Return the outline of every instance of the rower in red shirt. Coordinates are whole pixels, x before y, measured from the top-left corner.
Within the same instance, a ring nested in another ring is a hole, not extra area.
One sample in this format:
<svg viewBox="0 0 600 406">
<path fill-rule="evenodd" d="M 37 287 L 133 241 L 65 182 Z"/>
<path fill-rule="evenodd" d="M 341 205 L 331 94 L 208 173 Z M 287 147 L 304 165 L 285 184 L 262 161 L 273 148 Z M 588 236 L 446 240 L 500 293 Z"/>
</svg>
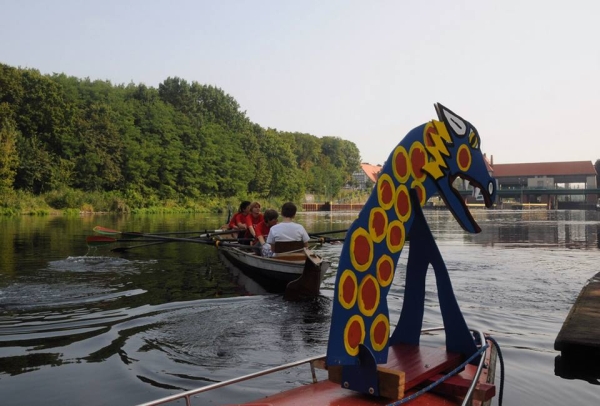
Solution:
<svg viewBox="0 0 600 406">
<path fill-rule="evenodd" d="M 239 208 L 239 211 L 233 215 L 229 223 L 225 228 L 235 230 L 240 230 L 238 234 L 238 238 L 244 238 L 246 231 L 247 227 L 246 222 L 246 218 L 250 211 L 250 207 L 251 203 L 250 201 L 242 201 Z"/>
<path fill-rule="evenodd" d="M 249 207 L 249 213 L 246 217 L 246 229 L 245 238 L 251 239 L 256 238 L 256 234 L 255 229 L 256 225 L 264 221 L 264 217 L 260 210 L 262 206 L 257 202 L 252 202 Z"/>
<path fill-rule="evenodd" d="M 252 245 L 256 245 L 260 247 L 266 243 L 266 240 L 270 230 L 273 225 L 277 224 L 278 217 L 279 215 L 277 211 L 273 209 L 267 209 L 264 214 L 264 221 L 256 225 L 254 229 L 256 237 L 252 243 Z"/>
<path fill-rule="evenodd" d="M 264 216 L 264 221 L 259 222 L 254 229 L 256 233 L 256 237 L 252 243 L 257 249 L 257 253 L 258 253 L 264 257 L 272 257 L 271 246 L 267 242 L 267 237 L 271 228 L 277 223 L 277 219 L 279 215 L 276 210 L 270 209 L 266 209 Z"/>
</svg>

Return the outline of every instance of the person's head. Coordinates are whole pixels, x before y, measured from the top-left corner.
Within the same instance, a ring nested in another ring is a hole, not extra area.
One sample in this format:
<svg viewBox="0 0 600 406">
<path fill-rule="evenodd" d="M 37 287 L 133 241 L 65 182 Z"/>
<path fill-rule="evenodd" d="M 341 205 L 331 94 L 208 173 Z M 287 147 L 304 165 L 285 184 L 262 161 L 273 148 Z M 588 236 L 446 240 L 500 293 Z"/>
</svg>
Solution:
<svg viewBox="0 0 600 406">
<path fill-rule="evenodd" d="M 251 215 L 258 216 L 258 215 L 260 212 L 261 207 L 260 203 L 256 202 L 252 202 L 249 206 L 249 211 Z"/>
<path fill-rule="evenodd" d="M 297 209 L 294 203 L 290 202 L 287 202 L 283 204 L 281 212 L 282 216 L 285 217 L 293 218 L 295 216 Z"/>
<path fill-rule="evenodd" d="M 264 219 L 265 223 L 271 226 L 277 223 L 277 220 L 279 215 L 277 211 L 273 209 L 267 209 L 264 213 Z"/>
<path fill-rule="evenodd" d="M 242 201 L 239 207 L 239 212 L 242 213 L 246 213 L 249 211 L 248 208 L 250 206 L 251 202 L 249 201 Z"/>
</svg>

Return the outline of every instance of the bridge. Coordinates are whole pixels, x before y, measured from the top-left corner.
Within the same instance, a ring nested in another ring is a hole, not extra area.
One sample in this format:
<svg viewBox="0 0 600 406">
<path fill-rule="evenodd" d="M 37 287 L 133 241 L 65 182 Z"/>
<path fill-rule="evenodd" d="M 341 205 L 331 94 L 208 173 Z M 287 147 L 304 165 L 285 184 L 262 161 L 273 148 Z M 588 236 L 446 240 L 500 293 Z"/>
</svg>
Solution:
<svg viewBox="0 0 600 406">
<path fill-rule="evenodd" d="M 501 197 L 513 197 L 515 198 L 527 195 L 530 196 L 557 195 L 565 196 L 566 195 L 582 195 L 586 196 L 591 195 L 596 196 L 600 195 L 600 188 L 572 189 L 552 189 L 530 188 L 524 187 L 522 188 L 500 189 L 497 190 L 497 195 Z M 460 194 L 465 197 L 472 196 L 473 192 L 471 188 L 470 190 L 459 190 Z"/>
</svg>

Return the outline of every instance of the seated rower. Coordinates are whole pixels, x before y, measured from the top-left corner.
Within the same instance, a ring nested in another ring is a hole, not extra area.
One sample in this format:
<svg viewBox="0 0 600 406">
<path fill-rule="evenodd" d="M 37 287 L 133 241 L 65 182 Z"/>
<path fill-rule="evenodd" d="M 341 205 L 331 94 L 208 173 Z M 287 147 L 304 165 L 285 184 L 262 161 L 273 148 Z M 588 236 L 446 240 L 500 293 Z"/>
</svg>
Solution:
<svg viewBox="0 0 600 406">
<path fill-rule="evenodd" d="M 242 243 L 249 245 L 249 241 L 256 238 L 256 234 L 255 227 L 259 224 L 264 221 L 264 216 L 261 212 L 261 206 L 259 202 L 254 202 L 249 205 L 249 214 L 247 215 L 245 220 L 246 224 L 246 230 L 244 238 L 248 240 Z"/>
<path fill-rule="evenodd" d="M 293 221 L 297 210 L 295 204 L 291 202 L 285 202 L 282 207 L 281 214 L 283 218 L 282 222 L 272 226 L 267 238 L 267 244 L 271 245 L 278 242 L 290 242 L 295 241 L 302 242 L 304 247 L 308 247 L 308 242 L 310 237 L 303 226 Z M 278 254 L 272 254 L 275 256 Z"/>
<path fill-rule="evenodd" d="M 255 238 L 252 243 L 257 248 L 260 253 L 261 251 L 261 247 L 265 253 L 261 253 L 264 256 L 273 256 L 269 254 L 269 248 L 266 243 L 266 239 L 269 234 L 271 227 L 277 224 L 277 220 L 279 215 L 277 211 L 273 209 L 267 209 L 263 215 L 264 220 L 256 225 L 255 225 L 254 229 L 255 233 Z"/>
<path fill-rule="evenodd" d="M 229 223 L 221 227 L 224 230 L 239 230 L 238 234 L 238 238 L 244 238 L 245 233 L 247 228 L 246 223 L 246 218 L 250 211 L 250 201 L 242 201 L 239 207 L 239 211 L 232 216 Z"/>
</svg>

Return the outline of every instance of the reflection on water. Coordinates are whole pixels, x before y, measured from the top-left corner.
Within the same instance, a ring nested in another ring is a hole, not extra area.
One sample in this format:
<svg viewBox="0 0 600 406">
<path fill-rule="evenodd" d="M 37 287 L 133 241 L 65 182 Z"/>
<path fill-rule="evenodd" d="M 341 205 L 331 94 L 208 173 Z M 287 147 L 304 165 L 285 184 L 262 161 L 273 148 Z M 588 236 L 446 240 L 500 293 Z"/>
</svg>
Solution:
<svg viewBox="0 0 600 406">
<path fill-rule="evenodd" d="M 537 210 L 511 211 L 495 211 L 479 210 L 472 213 L 482 228 L 482 233 L 476 235 L 470 234 L 465 234 L 465 239 L 470 242 L 493 245 L 501 244 L 532 247 L 533 246 L 552 246 L 578 249 L 598 247 L 598 234 L 600 227 L 598 212 L 594 211 L 559 211 Z"/>
<path fill-rule="evenodd" d="M 273 366 L 325 353 L 328 335 L 331 303 L 341 245 L 324 244 L 317 251 L 332 262 L 324 282 L 321 297 L 302 303 L 286 303 L 280 295 L 268 295 L 243 274 L 226 268 L 214 247 L 182 243 L 158 245 L 117 254 L 110 252 L 111 245 L 90 251 L 84 241 L 96 224 L 122 230 L 155 232 L 215 228 L 224 221 L 220 217 L 186 216 L 0 219 L 4 232 L 0 234 L 0 392 L 10 405 L 44 404 L 49 405 L 132 405 Z M 600 392 L 580 377 L 565 379 L 556 376 L 553 342 L 569 310 L 586 280 L 598 271 L 598 212 L 536 211 L 472 211 L 483 231 L 476 235 L 465 233 L 447 211 L 431 211 L 425 213 L 450 273 L 455 293 L 469 326 L 491 332 L 502 347 L 507 366 L 505 405 L 571 404 L 575 392 L 580 404 L 600 404 Z M 283 376 L 266 377 L 195 398 L 195 404 L 219 404 L 245 401 L 310 380 L 305 370 L 292 371 Z M 300 213 L 297 219 L 313 232 L 346 229 L 356 217 L 356 213 Z M 406 244 L 388 298 L 392 325 L 400 315 L 404 290 L 404 269 L 411 243 Z M 435 280 L 431 272 L 427 273 L 425 327 L 441 325 Z"/>
</svg>

